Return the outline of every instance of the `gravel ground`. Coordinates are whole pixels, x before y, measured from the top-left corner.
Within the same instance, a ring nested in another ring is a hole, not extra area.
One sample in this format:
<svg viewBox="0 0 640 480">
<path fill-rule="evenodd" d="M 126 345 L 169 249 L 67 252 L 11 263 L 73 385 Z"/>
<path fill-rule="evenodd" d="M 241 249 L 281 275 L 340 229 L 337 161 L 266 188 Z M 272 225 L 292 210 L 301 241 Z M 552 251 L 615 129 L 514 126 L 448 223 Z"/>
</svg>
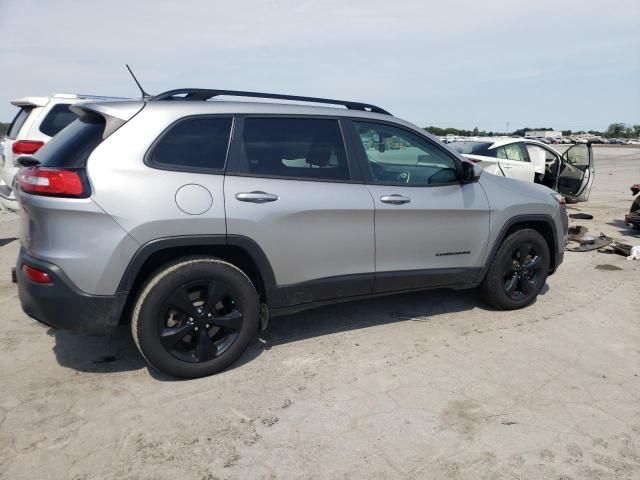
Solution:
<svg viewBox="0 0 640 480">
<path fill-rule="evenodd" d="M 0 478 L 106 479 L 347 478 L 413 478 L 640 479 L 640 324 L 637 301 L 640 284 L 640 262 L 596 252 L 569 254 L 534 305 L 517 312 L 495 312 L 482 304 L 474 291 L 437 291 L 396 296 L 323 308 L 273 320 L 268 328 L 234 367 L 218 376 L 192 381 L 174 381 L 146 368 L 125 326 L 111 337 L 92 337 L 52 331 L 27 318 L 21 311 L 9 272 L 18 250 L 17 241 L 0 248 L 0 365 Z M 640 149 L 597 149 L 597 175 L 590 202 L 575 207 L 596 217 L 579 223 L 639 245 L 640 237 L 620 222 L 631 203 L 630 184 L 640 181 Z M 16 236 L 16 215 L 0 213 L 0 238 Z"/>
</svg>

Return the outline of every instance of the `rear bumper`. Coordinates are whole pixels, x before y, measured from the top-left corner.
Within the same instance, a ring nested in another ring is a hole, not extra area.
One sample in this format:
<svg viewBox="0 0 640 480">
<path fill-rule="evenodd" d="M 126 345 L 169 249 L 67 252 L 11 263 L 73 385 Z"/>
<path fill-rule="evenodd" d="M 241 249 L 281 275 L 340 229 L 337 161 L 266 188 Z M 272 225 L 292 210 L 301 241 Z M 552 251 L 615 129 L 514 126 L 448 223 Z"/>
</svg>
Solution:
<svg viewBox="0 0 640 480">
<path fill-rule="evenodd" d="M 119 293 L 113 296 L 106 296 L 90 295 L 81 291 L 69 280 L 61 269 L 55 265 L 33 258 L 21 249 L 16 266 L 16 278 L 18 285 L 19 297 L 23 311 L 29 316 L 50 327 L 78 332 L 94 334 L 107 334 L 113 331 L 118 325 L 126 298 L 126 293 Z M 35 283 L 26 277 L 22 270 L 23 263 L 49 274 L 53 282 L 49 284 Z"/>
</svg>

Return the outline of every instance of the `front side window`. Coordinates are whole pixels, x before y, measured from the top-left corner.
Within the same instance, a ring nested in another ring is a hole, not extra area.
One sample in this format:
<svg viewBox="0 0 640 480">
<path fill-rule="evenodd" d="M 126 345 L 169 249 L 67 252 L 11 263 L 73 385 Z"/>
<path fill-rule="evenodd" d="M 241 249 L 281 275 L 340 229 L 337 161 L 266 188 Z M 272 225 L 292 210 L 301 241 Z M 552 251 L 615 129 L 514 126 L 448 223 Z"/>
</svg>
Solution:
<svg viewBox="0 0 640 480">
<path fill-rule="evenodd" d="M 246 118 L 244 122 L 242 157 L 246 173 L 261 176 L 288 177 L 301 179 L 346 181 L 350 179 L 345 149 L 338 121 L 330 119 L 304 118 Z"/>
<path fill-rule="evenodd" d="M 452 183 L 458 181 L 454 159 L 445 152 L 425 139 L 404 129 L 384 124 L 361 122 L 354 122 L 368 161 L 374 182 L 385 184 L 432 185 Z"/>
<path fill-rule="evenodd" d="M 210 170 L 223 170 L 225 165 L 230 136 L 232 122 L 232 118 L 214 117 L 195 117 L 180 121 L 169 128 L 160 138 L 153 148 L 149 157 L 149 164 L 163 168 L 181 170 L 203 169 Z"/>
<path fill-rule="evenodd" d="M 46 135 L 53 137 L 73 121 L 78 118 L 76 114 L 69 109 L 70 104 L 57 104 L 51 108 L 43 120 L 40 126 L 40 131 Z"/>
</svg>

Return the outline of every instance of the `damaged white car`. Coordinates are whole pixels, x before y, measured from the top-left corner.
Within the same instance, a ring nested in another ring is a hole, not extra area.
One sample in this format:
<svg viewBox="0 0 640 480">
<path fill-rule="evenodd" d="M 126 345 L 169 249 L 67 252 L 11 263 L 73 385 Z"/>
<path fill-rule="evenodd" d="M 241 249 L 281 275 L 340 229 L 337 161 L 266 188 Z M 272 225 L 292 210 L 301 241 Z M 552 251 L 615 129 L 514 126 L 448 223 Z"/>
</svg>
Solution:
<svg viewBox="0 0 640 480">
<path fill-rule="evenodd" d="M 587 201 L 594 176 L 593 154 L 591 144 L 575 144 L 562 154 L 550 146 L 538 141 L 520 138 L 508 138 L 506 139 L 487 139 L 458 141 L 450 144 L 448 146 L 480 166 L 489 173 L 542 184 L 558 192 L 570 201 L 579 202 Z"/>
</svg>

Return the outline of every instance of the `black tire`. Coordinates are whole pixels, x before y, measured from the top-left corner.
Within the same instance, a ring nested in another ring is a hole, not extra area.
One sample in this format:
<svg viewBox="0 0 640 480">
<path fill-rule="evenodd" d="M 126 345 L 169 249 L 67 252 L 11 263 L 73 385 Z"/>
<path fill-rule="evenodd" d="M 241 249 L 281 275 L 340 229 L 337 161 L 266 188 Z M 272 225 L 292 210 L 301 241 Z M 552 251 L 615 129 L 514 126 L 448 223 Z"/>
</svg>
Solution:
<svg viewBox="0 0 640 480">
<path fill-rule="evenodd" d="M 510 234 L 503 242 L 497 252 L 481 285 L 482 294 L 486 302 L 500 310 L 512 310 L 522 308 L 533 302 L 546 282 L 549 271 L 550 259 L 549 247 L 542 235 L 533 229 L 523 229 Z"/>
<path fill-rule="evenodd" d="M 234 265 L 212 257 L 188 257 L 167 265 L 152 275 L 139 294 L 132 315 L 132 332 L 135 343 L 143 356 L 151 366 L 164 373 L 175 377 L 194 378 L 211 375 L 224 369 L 240 357 L 256 333 L 259 325 L 259 302 L 256 290 L 250 279 Z"/>
</svg>

